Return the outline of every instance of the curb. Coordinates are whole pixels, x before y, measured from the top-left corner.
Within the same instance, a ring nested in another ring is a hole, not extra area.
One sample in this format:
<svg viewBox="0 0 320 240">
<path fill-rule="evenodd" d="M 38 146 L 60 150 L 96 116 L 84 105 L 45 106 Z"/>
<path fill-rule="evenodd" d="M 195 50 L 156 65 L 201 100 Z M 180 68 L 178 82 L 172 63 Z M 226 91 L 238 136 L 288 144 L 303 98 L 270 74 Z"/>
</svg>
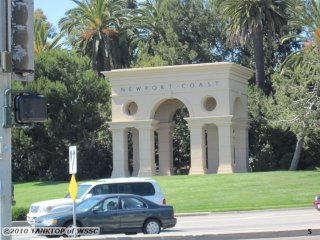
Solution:
<svg viewBox="0 0 320 240">
<path fill-rule="evenodd" d="M 24 227 L 31 226 L 26 222 L 28 221 L 12 221 L 12 227 Z"/>
<path fill-rule="evenodd" d="M 252 232 L 230 233 L 225 233 L 217 234 L 213 233 L 203 234 L 192 234 L 174 235 L 161 235 L 161 233 L 158 235 L 147 235 L 127 236 L 123 236 L 107 235 L 104 237 L 98 236 L 84 237 L 86 236 L 80 238 L 82 240 L 93 240 L 97 239 L 98 240 L 128 240 L 132 239 L 147 240 L 180 240 L 190 239 L 191 240 L 238 240 L 268 238 L 296 237 L 316 236 L 320 235 L 320 229 L 312 229 L 312 235 L 305 229 L 301 230 L 287 230 L 281 231 L 259 232 Z M 71 239 L 75 240 L 75 239 L 79 240 L 79 238 L 70 238 Z"/>
</svg>

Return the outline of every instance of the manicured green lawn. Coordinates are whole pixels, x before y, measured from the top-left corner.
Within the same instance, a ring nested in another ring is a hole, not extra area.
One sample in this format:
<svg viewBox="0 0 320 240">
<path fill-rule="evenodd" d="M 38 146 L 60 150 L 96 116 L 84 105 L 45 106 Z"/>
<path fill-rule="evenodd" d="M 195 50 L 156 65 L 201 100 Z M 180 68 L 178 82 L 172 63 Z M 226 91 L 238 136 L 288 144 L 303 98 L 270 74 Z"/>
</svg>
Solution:
<svg viewBox="0 0 320 240">
<path fill-rule="evenodd" d="M 320 172 L 314 171 L 300 171 L 296 172 L 273 172 L 253 173 L 231 174 L 216 174 L 185 176 L 165 176 L 152 177 L 157 180 L 165 194 L 168 204 L 172 204 L 175 208 L 175 212 L 218 211 L 261 209 L 300 207 L 312 206 L 315 194 L 320 193 Z M 69 182 L 30 182 L 28 183 L 15 183 L 15 198 L 17 202 L 16 207 L 28 207 L 32 202 L 63 197 L 67 194 Z"/>
</svg>

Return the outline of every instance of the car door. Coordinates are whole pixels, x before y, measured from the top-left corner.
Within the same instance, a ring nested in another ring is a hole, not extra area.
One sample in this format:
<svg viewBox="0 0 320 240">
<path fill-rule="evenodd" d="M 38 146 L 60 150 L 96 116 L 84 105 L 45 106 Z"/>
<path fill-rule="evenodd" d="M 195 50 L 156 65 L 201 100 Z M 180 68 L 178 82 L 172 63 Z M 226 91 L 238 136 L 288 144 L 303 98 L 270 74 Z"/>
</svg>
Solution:
<svg viewBox="0 0 320 240">
<path fill-rule="evenodd" d="M 118 231 L 120 227 L 120 217 L 118 204 L 119 200 L 118 197 L 110 197 L 101 202 L 92 209 L 88 214 L 85 220 L 86 224 L 86 225 L 94 227 L 100 227 L 100 231 L 101 233 L 106 232 L 118 232 Z"/>
<path fill-rule="evenodd" d="M 142 226 L 144 222 L 147 217 L 148 213 L 147 205 L 140 199 L 133 197 L 129 196 L 131 197 L 125 196 L 127 197 L 120 197 L 120 202 L 119 200 L 120 206 L 120 228 L 122 229 L 126 229 L 130 230 L 135 229 L 142 229 Z"/>
</svg>

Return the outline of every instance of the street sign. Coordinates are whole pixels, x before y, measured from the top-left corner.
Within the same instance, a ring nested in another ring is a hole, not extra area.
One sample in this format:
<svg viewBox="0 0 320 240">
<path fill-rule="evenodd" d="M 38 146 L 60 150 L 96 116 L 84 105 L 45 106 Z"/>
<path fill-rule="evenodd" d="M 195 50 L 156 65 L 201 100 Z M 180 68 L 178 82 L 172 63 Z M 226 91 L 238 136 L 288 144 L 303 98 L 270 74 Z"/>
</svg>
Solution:
<svg viewBox="0 0 320 240">
<path fill-rule="evenodd" d="M 76 199 L 78 188 L 75 177 L 75 174 L 72 174 L 72 175 L 69 186 L 69 192 L 73 202 L 73 228 L 72 226 L 74 233 L 74 239 L 76 236 L 77 227 L 76 224 Z"/>
<path fill-rule="evenodd" d="M 73 174 L 70 181 L 69 186 L 69 192 L 71 197 L 74 203 L 76 201 L 76 197 L 78 189 L 77 183 L 75 177 L 75 175 Z"/>
<path fill-rule="evenodd" d="M 76 174 L 77 172 L 77 150 L 76 146 L 70 146 L 69 149 L 69 174 Z"/>
</svg>

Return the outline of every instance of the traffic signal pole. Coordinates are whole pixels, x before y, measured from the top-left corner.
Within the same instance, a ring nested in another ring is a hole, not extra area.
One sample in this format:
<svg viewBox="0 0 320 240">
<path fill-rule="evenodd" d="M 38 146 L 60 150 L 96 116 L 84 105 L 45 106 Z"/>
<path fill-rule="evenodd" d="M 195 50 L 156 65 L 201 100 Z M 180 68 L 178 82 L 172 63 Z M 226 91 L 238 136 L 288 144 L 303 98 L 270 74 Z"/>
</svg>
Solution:
<svg viewBox="0 0 320 240">
<path fill-rule="evenodd" d="M 1 56 L 0 65 L 0 131 L 0 231 L 0 240 L 11 240 L 11 236 L 4 236 L 2 233 L 2 229 L 5 227 L 11 227 L 12 215 L 11 209 L 12 201 L 11 184 L 12 186 L 11 165 L 11 128 L 2 128 L 2 122 L 4 117 L 5 91 L 11 88 L 11 74 L 10 65 L 11 65 L 8 61 L 7 54 L 10 53 L 10 47 L 11 41 L 9 36 L 11 36 L 11 0 L 0 0 L 0 52 Z"/>
</svg>

